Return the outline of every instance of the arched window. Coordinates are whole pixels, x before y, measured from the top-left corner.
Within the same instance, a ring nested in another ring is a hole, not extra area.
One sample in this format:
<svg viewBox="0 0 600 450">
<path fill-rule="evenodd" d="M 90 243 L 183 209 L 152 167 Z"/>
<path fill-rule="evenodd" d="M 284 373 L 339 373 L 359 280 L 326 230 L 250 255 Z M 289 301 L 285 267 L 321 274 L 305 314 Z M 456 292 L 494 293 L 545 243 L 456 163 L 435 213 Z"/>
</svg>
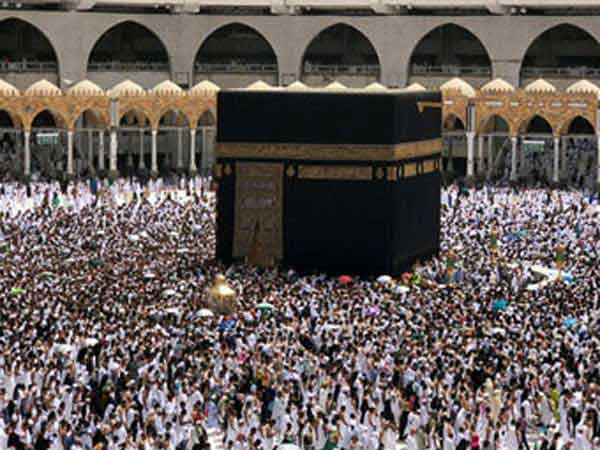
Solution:
<svg viewBox="0 0 600 450">
<path fill-rule="evenodd" d="M 25 73 L 30 72 L 39 73 L 39 79 L 46 78 L 52 82 L 58 82 L 58 62 L 55 50 L 46 36 L 36 27 L 22 20 L 16 19 L 8 19 L 0 22 L 0 73 L 6 74 L 13 73 Z M 14 81 L 19 88 L 24 88 L 17 77 Z"/>
<path fill-rule="evenodd" d="M 101 71 L 146 71 L 169 72 L 169 57 L 166 48 L 158 36 L 146 27 L 135 22 L 128 21 L 115 26 L 104 33 L 96 43 L 88 59 L 88 71 L 92 72 Z"/>
<path fill-rule="evenodd" d="M 455 115 L 451 114 L 444 121 L 443 127 L 443 131 L 448 132 L 455 132 L 464 131 L 465 129 L 464 122 L 463 124 L 462 120 Z"/>
<path fill-rule="evenodd" d="M 491 78 L 491 61 L 488 53 L 478 37 L 468 30 L 455 24 L 446 24 L 431 31 L 417 44 L 411 56 L 409 67 L 411 77 L 420 76 L 461 77 L 469 76 L 487 79 Z"/>
<path fill-rule="evenodd" d="M 600 44 L 589 33 L 573 25 L 564 24 L 549 29 L 536 38 L 529 47 L 523 59 L 521 70 L 521 79 L 526 82 L 530 79 L 535 79 L 543 77 L 572 78 L 598 78 L 600 69 Z"/>
<path fill-rule="evenodd" d="M 321 82 L 326 83 L 335 80 L 348 83 L 348 77 L 360 77 L 365 79 L 363 84 L 379 80 L 380 73 L 380 62 L 376 51 L 370 40 L 360 31 L 345 24 L 339 24 L 329 27 L 322 31 L 311 41 L 304 54 L 302 68 L 303 80 L 311 84 L 310 75 L 325 77 Z"/>
<path fill-rule="evenodd" d="M 544 118 L 538 115 L 536 115 L 525 124 L 524 125 L 523 134 L 547 134 L 552 135 L 553 131 L 552 127 L 548 121 Z"/>
<path fill-rule="evenodd" d="M 215 81 L 219 86 L 230 87 L 244 87 L 258 80 L 263 80 L 271 84 L 277 84 L 278 65 L 275 53 L 270 43 L 256 30 L 243 24 L 233 23 L 222 27 L 213 32 L 202 44 L 196 55 L 194 67 L 196 83 L 207 78 Z"/>
<path fill-rule="evenodd" d="M 483 134 L 496 134 L 507 135 L 509 132 L 509 126 L 506 120 L 502 117 L 497 115 L 493 115 L 487 119 L 485 124 L 483 128 Z"/>
<path fill-rule="evenodd" d="M 568 128 L 567 133 L 569 135 L 596 135 L 595 130 L 593 125 L 586 119 L 578 115 L 574 120 L 572 120 Z"/>
</svg>

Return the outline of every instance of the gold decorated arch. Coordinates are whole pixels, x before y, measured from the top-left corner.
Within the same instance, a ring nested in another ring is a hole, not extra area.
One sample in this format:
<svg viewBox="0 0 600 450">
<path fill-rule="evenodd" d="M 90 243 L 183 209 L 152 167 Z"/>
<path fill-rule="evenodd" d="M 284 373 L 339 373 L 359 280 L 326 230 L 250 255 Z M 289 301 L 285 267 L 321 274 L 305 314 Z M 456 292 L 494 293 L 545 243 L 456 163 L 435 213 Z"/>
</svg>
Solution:
<svg viewBox="0 0 600 450">
<path fill-rule="evenodd" d="M 138 123 L 156 130 L 160 128 L 162 117 L 173 111 L 178 117 L 175 126 L 197 128 L 208 117 L 217 120 L 217 91 L 191 91 L 158 92 L 146 91 L 135 93 L 128 93 L 115 97 L 103 92 L 93 92 L 77 94 L 49 92 L 44 95 L 34 95 L 16 92 L 0 93 L 0 109 L 8 113 L 15 127 L 26 131 L 31 129 L 35 117 L 44 110 L 50 111 L 57 122 L 57 127 L 74 130 L 78 120 L 87 110 L 94 116 L 94 126 L 108 128 L 111 124 L 111 102 L 117 101 L 117 122 L 114 126 L 119 126 L 123 117 L 133 113 Z M 600 132 L 596 126 L 597 120 L 598 98 L 596 93 L 530 92 L 523 89 L 517 89 L 510 91 L 475 91 L 475 95 L 469 95 L 459 90 L 443 90 L 442 112 L 444 125 L 455 117 L 468 128 L 469 108 L 473 110 L 475 129 L 469 129 L 476 134 L 488 134 L 490 121 L 495 115 L 505 121 L 508 127 L 508 135 L 515 136 L 522 134 L 533 117 L 539 116 L 548 121 L 555 136 L 562 136 L 568 133 L 570 124 L 578 117 L 588 121 L 596 133 Z"/>
<path fill-rule="evenodd" d="M 36 95 L 16 94 L 12 95 L 0 94 L 0 109 L 7 112 L 16 128 L 21 128 L 26 131 L 30 131 L 36 116 L 44 111 L 49 111 L 53 116 L 59 128 L 74 130 L 78 119 L 87 111 L 92 113 L 98 126 L 108 128 L 111 124 L 111 105 L 112 99 L 107 95 Z M 186 126 L 195 128 L 199 120 L 207 111 L 216 116 L 216 92 L 194 93 L 185 92 L 172 95 L 145 93 L 138 95 L 120 96 L 116 98 L 118 112 L 117 116 L 119 125 L 123 117 L 133 112 L 138 124 L 144 124 L 154 129 L 158 129 L 161 117 L 170 111 L 174 111 L 182 115 Z"/>
<path fill-rule="evenodd" d="M 495 116 L 502 118 L 508 125 L 510 135 L 514 137 L 524 133 L 529 123 L 534 117 L 538 116 L 546 120 L 552 129 L 553 135 L 559 137 L 566 134 L 571 123 L 575 118 L 580 117 L 586 120 L 595 128 L 598 103 L 598 97 L 592 93 L 534 93 L 521 90 L 516 90 L 511 92 L 497 92 L 489 93 L 479 91 L 471 101 L 475 107 L 476 121 L 476 134 L 485 134 L 490 120 Z"/>
</svg>

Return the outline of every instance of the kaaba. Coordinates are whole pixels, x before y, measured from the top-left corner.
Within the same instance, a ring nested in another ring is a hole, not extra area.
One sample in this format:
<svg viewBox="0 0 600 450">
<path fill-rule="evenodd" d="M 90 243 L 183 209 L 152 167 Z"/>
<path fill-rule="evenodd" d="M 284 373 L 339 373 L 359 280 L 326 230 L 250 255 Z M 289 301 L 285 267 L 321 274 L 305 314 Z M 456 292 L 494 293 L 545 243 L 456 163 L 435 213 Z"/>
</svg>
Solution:
<svg viewBox="0 0 600 450">
<path fill-rule="evenodd" d="M 355 90 L 344 92 L 310 91 L 297 92 L 275 89 L 271 91 L 229 90 L 218 93 L 217 158 L 213 173 L 217 184 L 217 259 L 225 263 L 242 262 L 290 267 L 300 271 L 370 275 L 384 274 L 397 275 L 407 270 L 418 259 L 423 259 L 438 252 L 440 237 L 440 207 L 441 95 L 436 92 L 403 93 L 399 91 L 371 92 Z"/>
</svg>

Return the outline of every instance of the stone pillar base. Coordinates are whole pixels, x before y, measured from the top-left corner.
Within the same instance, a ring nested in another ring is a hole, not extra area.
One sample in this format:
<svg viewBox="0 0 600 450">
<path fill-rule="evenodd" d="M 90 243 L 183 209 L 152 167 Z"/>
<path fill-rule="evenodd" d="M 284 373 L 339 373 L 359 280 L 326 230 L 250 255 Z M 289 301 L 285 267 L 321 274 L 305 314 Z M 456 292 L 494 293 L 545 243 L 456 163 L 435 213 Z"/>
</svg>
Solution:
<svg viewBox="0 0 600 450">
<path fill-rule="evenodd" d="M 475 186 L 478 182 L 478 181 L 477 177 L 473 175 L 474 176 L 468 176 L 465 178 L 466 184 L 470 187 L 471 187 Z"/>
<path fill-rule="evenodd" d="M 119 178 L 120 175 L 118 170 L 109 170 L 107 174 L 107 177 L 113 181 Z"/>
</svg>

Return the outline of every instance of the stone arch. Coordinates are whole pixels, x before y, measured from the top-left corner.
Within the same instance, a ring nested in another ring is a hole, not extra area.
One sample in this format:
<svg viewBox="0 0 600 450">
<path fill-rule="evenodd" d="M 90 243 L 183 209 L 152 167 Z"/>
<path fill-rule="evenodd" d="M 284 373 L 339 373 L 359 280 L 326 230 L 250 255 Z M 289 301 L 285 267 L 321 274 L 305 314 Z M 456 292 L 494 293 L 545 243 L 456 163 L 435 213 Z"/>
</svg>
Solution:
<svg viewBox="0 0 600 450">
<path fill-rule="evenodd" d="M 190 125 L 190 121 L 188 116 L 184 112 L 180 110 L 175 107 L 168 107 L 160 111 L 158 115 L 157 128 L 168 126 L 184 127 L 188 128 Z"/>
<path fill-rule="evenodd" d="M 581 115 L 577 115 L 572 117 L 564 122 L 561 128 L 561 135 L 582 134 L 590 134 L 595 135 L 596 131 L 594 126 L 591 121 Z"/>
<path fill-rule="evenodd" d="M 216 108 L 212 107 L 207 107 L 200 110 L 195 113 L 193 118 L 191 121 L 191 127 L 212 126 L 216 127 L 217 123 L 217 115 Z M 202 120 L 205 120 L 205 123 L 209 123 L 212 125 L 202 125 Z"/>
<path fill-rule="evenodd" d="M 105 112 L 91 107 L 86 107 L 88 108 L 83 108 L 75 114 L 72 121 L 71 126 L 74 127 L 76 122 L 82 117 L 86 122 L 91 124 L 92 126 L 86 125 L 86 128 L 96 128 L 101 129 L 106 128 L 110 125 L 110 120 L 107 116 Z"/>
<path fill-rule="evenodd" d="M 455 114 L 451 113 L 444 116 L 443 123 L 443 131 L 447 132 L 460 131 L 465 131 L 465 125 L 462 119 Z"/>
<path fill-rule="evenodd" d="M 511 128 L 510 121 L 501 114 L 495 113 L 481 119 L 478 130 L 478 134 L 499 133 L 505 133 L 510 134 Z"/>
<path fill-rule="evenodd" d="M 198 117 L 197 124 L 198 127 L 207 126 L 216 126 L 216 117 L 210 109 L 205 111 Z"/>
<path fill-rule="evenodd" d="M 600 44 L 592 34 L 579 26 L 568 23 L 563 23 L 549 28 L 540 33 L 528 46 L 521 59 L 520 80 L 556 75 L 566 78 L 586 78 L 590 74 L 583 68 L 592 69 L 600 69 Z M 558 45 L 551 45 L 554 41 Z M 572 51 L 571 47 L 577 49 Z"/>
<path fill-rule="evenodd" d="M 491 78 L 492 68 L 490 53 L 479 37 L 469 29 L 454 23 L 446 23 L 433 28 L 420 39 L 413 48 L 409 60 L 408 68 L 409 78 L 418 75 L 436 74 L 447 77 L 464 77 L 470 75 L 478 75 L 487 78 Z M 460 48 L 460 38 L 468 40 L 468 46 Z"/>
<path fill-rule="evenodd" d="M 364 76 L 369 79 L 365 82 L 379 81 L 381 76 L 381 57 L 373 42 L 362 31 L 351 25 L 344 23 L 337 23 L 320 30 L 310 41 L 304 50 L 301 61 L 300 72 L 304 81 L 314 68 L 315 73 L 326 73 L 330 70 L 331 81 L 345 75 L 352 75 L 354 70 L 358 76 Z M 346 73 L 345 67 L 353 69 Z M 342 70 L 334 71 L 335 67 L 342 68 Z"/>
<path fill-rule="evenodd" d="M 547 119 L 544 115 L 538 113 L 531 116 L 525 120 L 522 121 L 519 126 L 519 134 L 524 135 L 532 133 L 535 134 L 554 134 L 554 128 L 551 121 Z"/>
<path fill-rule="evenodd" d="M 131 108 L 120 113 L 119 118 L 119 127 L 134 127 L 132 126 L 144 127 L 148 123 L 150 123 L 150 120 L 147 114 L 143 111 L 135 108 Z"/>
<path fill-rule="evenodd" d="M 7 73 L 16 72 L 33 72 L 45 73 L 54 72 L 58 82 L 59 76 L 59 62 L 57 49 L 50 40 L 47 34 L 37 26 L 26 20 L 14 17 L 10 17 L 0 20 L 0 40 L 4 43 L 3 48 L 0 52 L 0 61 L 3 65 L 3 72 Z"/>
<path fill-rule="evenodd" d="M 273 45 L 266 37 L 255 28 L 241 22 L 233 22 L 221 26 L 213 30 L 203 39 L 194 56 L 194 76 L 201 77 L 194 80 L 199 82 L 201 78 L 215 79 L 218 85 L 226 87 L 233 84 L 238 87 L 245 87 L 253 81 L 264 78 L 268 83 L 277 84 L 279 69 L 278 58 Z M 219 74 L 233 75 L 229 78 L 237 78 L 237 81 L 222 79 L 217 76 Z M 248 78 L 248 74 L 253 76 Z"/>
<path fill-rule="evenodd" d="M 48 128 L 67 129 L 67 121 L 60 113 L 49 108 L 41 108 L 32 115 L 30 124 L 31 128 Z"/>
<path fill-rule="evenodd" d="M 23 122 L 20 116 L 16 113 L 8 108 L 4 108 L 0 107 L 0 128 L 12 128 L 19 129 L 23 128 Z"/>
<path fill-rule="evenodd" d="M 96 40 L 89 53 L 87 60 L 87 71 L 97 71 L 104 64 L 112 63 L 124 68 L 137 63 L 144 63 L 144 70 L 149 70 L 165 72 L 170 72 L 171 58 L 164 42 L 156 33 L 146 26 L 135 21 L 127 20 L 113 25 Z"/>
</svg>

